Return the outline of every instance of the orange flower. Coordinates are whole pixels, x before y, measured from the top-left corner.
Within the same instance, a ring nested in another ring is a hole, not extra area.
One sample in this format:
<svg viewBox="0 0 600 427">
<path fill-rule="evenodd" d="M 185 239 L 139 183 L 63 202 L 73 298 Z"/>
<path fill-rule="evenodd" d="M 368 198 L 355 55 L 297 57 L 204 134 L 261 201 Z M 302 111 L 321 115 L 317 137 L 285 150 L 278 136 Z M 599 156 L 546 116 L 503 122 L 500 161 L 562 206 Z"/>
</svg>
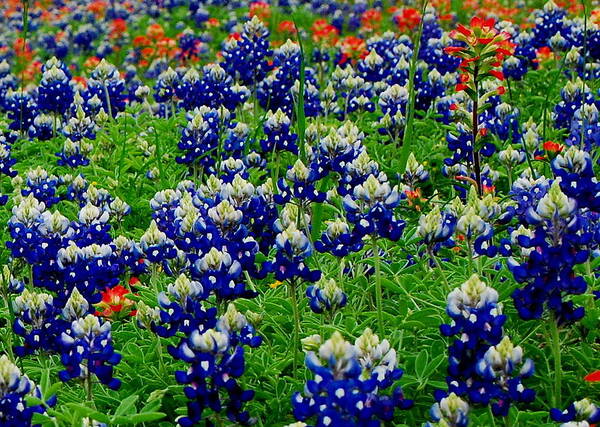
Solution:
<svg viewBox="0 0 600 427">
<path fill-rule="evenodd" d="M 252 19 L 255 15 L 263 21 L 267 21 L 271 16 L 270 4 L 260 1 L 251 3 L 249 10 L 249 15 Z"/>
<path fill-rule="evenodd" d="M 164 30 L 160 24 L 153 24 L 148 27 L 148 28 L 146 32 L 146 35 L 152 39 L 158 40 L 164 37 Z"/>
<path fill-rule="evenodd" d="M 110 35 L 111 38 L 118 38 L 122 36 L 127 30 L 127 24 L 125 20 L 121 18 L 118 18 L 113 20 L 111 24 Z"/>
<path fill-rule="evenodd" d="M 537 62 L 543 62 L 552 59 L 553 55 L 552 50 L 547 46 L 543 46 L 536 51 L 537 56 L 535 60 Z"/>
<path fill-rule="evenodd" d="M 118 318 L 123 318 L 129 316 L 133 316 L 137 313 L 133 309 L 135 302 L 125 297 L 131 292 L 120 284 L 112 288 L 107 288 L 101 293 L 102 297 L 102 301 L 96 305 L 97 310 L 95 315 L 113 319 Z"/>
<path fill-rule="evenodd" d="M 100 62 L 100 60 L 98 57 L 94 56 L 93 56 L 89 58 L 83 63 L 84 67 L 91 69 L 95 68 Z"/>
<path fill-rule="evenodd" d="M 281 22 L 278 27 L 278 31 L 282 33 L 295 34 L 296 34 L 297 31 L 295 25 L 292 21 L 287 20 Z"/>
<path fill-rule="evenodd" d="M 413 206 L 418 211 L 422 211 L 422 204 L 427 200 L 422 197 L 422 190 L 419 188 L 413 189 L 415 190 L 409 189 L 403 191 L 407 197 L 408 202 L 409 206 Z"/>
<path fill-rule="evenodd" d="M 141 36 L 137 36 L 133 39 L 133 43 L 134 47 L 148 46 L 152 43 L 151 42 L 146 36 L 140 35 Z"/>
<path fill-rule="evenodd" d="M 320 19 L 315 21 L 311 27 L 313 41 L 316 43 L 319 43 L 326 46 L 331 46 L 336 44 L 338 39 L 339 34 L 339 30 L 334 26 L 330 24 L 324 19 Z"/>
<path fill-rule="evenodd" d="M 87 7 L 88 11 L 92 12 L 97 18 L 100 18 L 104 16 L 107 7 L 107 3 L 103 1 L 99 0 L 97 0 L 90 3 Z"/>
<path fill-rule="evenodd" d="M 407 32 L 414 29 L 419 25 L 421 18 L 420 12 L 416 9 L 412 8 L 402 8 L 394 17 L 395 22 L 401 32 Z"/>
<path fill-rule="evenodd" d="M 557 154 L 563 151 L 564 147 L 562 144 L 556 143 L 552 141 L 545 141 L 543 145 L 543 149 L 549 153 L 553 154 Z"/>
<path fill-rule="evenodd" d="M 206 23 L 207 27 L 211 28 L 215 28 L 220 26 L 220 21 L 216 18 L 209 18 L 207 22 Z"/>
<path fill-rule="evenodd" d="M 342 59 L 339 63 L 345 63 L 349 59 L 354 61 L 360 58 L 364 58 L 368 53 L 365 40 L 361 38 L 353 36 L 347 36 L 339 42 L 339 44 L 342 54 Z"/>
<path fill-rule="evenodd" d="M 362 13 L 361 18 L 361 24 L 364 29 L 369 31 L 373 31 L 378 29 L 381 25 L 382 17 L 381 11 L 374 9 L 369 9 Z"/>
</svg>

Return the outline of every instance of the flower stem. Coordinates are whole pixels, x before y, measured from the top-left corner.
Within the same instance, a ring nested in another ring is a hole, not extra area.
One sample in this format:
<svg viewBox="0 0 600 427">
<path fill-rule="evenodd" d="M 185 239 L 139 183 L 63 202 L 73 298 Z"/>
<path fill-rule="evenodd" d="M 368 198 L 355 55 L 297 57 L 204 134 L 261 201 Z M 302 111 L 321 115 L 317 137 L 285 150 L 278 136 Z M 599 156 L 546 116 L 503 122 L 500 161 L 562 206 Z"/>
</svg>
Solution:
<svg viewBox="0 0 600 427">
<path fill-rule="evenodd" d="M 297 373 L 299 349 L 301 345 L 300 340 L 300 318 L 298 302 L 297 295 L 297 289 L 296 282 L 293 278 L 289 283 L 289 287 L 288 288 L 291 300 L 294 320 L 294 338 L 292 347 L 293 355 L 293 376 Z"/>
<path fill-rule="evenodd" d="M 496 427 L 495 418 L 494 414 L 493 413 L 491 405 L 488 405 L 489 414 L 491 422 L 491 425 L 492 427 Z"/>
<path fill-rule="evenodd" d="M 561 408 L 561 392 L 562 372 L 562 368 L 560 346 L 560 340 L 558 324 L 556 317 L 552 315 L 549 321 L 550 335 L 550 343 L 554 361 L 554 376 L 555 380 L 554 387 L 554 395 L 553 397 L 554 407 Z"/>
<path fill-rule="evenodd" d="M 384 332 L 384 327 L 382 307 L 382 295 L 381 272 L 381 261 L 376 237 L 372 235 L 372 248 L 374 261 L 375 273 L 376 297 L 376 306 L 378 323 L 378 327 L 380 336 L 383 336 Z"/>
<path fill-rule="evenodd" d="M 438 269 L 443 280 L 446 286 L 448 293 L 450 290 L 450 285 L 444 272 L 438 258 L 436 257 L 432 248 L 428 248 L 428 252 L 431 259 L 433 261 L 435 265 Z"/>
</svg>

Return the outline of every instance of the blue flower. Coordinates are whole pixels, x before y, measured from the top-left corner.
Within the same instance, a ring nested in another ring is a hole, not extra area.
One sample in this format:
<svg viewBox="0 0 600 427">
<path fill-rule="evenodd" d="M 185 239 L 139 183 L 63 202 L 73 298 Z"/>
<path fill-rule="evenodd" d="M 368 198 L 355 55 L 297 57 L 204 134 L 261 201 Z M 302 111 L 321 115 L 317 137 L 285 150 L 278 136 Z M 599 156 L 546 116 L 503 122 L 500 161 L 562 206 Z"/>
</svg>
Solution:
<svg viewBox="0 0 600 427">
<path fill-rule="evenodd" d="M 390 348 L 388 340 L 381 340 L 368 329 L 356 341 L 354 346 L 345 340 L 337 330 L 330 339 L 318 347 L 321 339 L 317 335 L 315 345 L 318 349 L 318 354 L 310 347 L 306 357 L 306 366 L 314 375 L 314 380 L 308 380 L 303 393 L 294 393 L 292 400 L 294 417 L 300 421 L 314 420 L 316 426 L 353 426 L 368 425 L 379 426 L 382 422 L 391 421 L 397 409 L 409 409 L 414 402 L 405 398 L 400 387 L 394 387 L 389 395 L 383 392 L 392 386 L 403 374 L 402 370 L 397 368 L 396 351 Z"/>
<path fill-rule="evenodd" d="M 56 402 L 56 396 L 49 398 L 46 402 L 35 405 L 27 402 L 27 397 L 30 396 L 43 400 L 40 388 L 33 383 L 26 375 L 22 375 L 20 369 L 10 361 L 5 354 L 0 357 L 0 382 L 2 386 L 0 389 L 0 424 L 8 426 L 19 426 L 32 425 L 32 418 L 35 413 L 44 414 L 46 411 L 44 405 L 53 406 Z"/>
<path fill-rule="evenodd" d="M 63 333 L 60 338 L 61 349 L 61 362 L 66 368 L 59 373 L 59 378 L 65 382 L 74 378 L 81 378 L 86 381 L 90 381 L 93 373 L 100 382 L 115 390 L 120 387 L 121 381 L 113 377 L 113 367 L 121 361 L 121 355 L 115 352 L 112 343 L 110 322 L 106 321 L 101 323 L 100 319 L 91 313 L 84 317 L 73 321 L 70 329 Z"/>
<path fill-rule="evenodd" d="M 563 411 L 557 408 L 552 408 L 550 411 L 550 415 L 553 421 L 563 423 L 561 426 L 582 425 L 589 425 L 594 424 L 600 421 L 600 409 L 588 399 L 583 399 L 572 403 Z"/>
<path fill-rule="evenodd" d="M 306 295 L 309 299 L 309 305 L 312 311 L 318 314 L 322 313 L 325 311 L 333 313 L 336 310 L 344 307 L 347 302 L 347 296 L 340 287 L 339 287 L 334 279 L 327 280 L 322 278 L 322 279 L 313 285 L 306 288 Z"/>
</svg>

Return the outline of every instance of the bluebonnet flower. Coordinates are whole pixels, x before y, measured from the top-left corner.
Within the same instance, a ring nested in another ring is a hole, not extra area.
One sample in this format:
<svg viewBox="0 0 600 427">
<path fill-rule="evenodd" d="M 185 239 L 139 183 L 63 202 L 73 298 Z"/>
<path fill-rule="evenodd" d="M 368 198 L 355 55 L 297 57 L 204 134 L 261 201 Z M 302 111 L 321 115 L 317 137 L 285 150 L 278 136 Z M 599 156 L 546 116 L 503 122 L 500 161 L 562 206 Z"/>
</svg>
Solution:
<svg viewBox="0 0 600 427">
<path fill-rule="evenodd" d="M 600 185 L 597 181 L 592 165 L 592 159 L 588 152 L 581 150 L 573 145 L 563 152 L 558 154 L 551 162 L 552 169 L 555 175 L 560 178 L 560 182 L 561 190 L 569 197 L 577 201 L 578 209 L 587 208 L 597 211 L 600 207 Z"/>
<path fill-rule="evenodd" d="M 109 114 L 109 116 L 116 117 L 117 113 L 124 111 L 126 102 L 125 82 L 120 76 L 118 69 L 103 58 L 91 74 L 88 80 L 88 85 L 84 97 L 88 104 L 95 98 L 101 101 L 100 105 L 105 113 Z M 94 110 L 93 105 L 90 109 Z"/>
<path fill-rule="evenodd" d="M 173 108 L 172 113 L 175 113 L 174 106 L 175 104 L 176 88 L 180 83 L 180 78 L 176 71 L 174 71 L 170 66 L 168 69 L 160 74 L 156 80 L 154 97 L 157 102 L 173 104 L 167 108 Z"/>
<path fill-rule="evenodd" d="M 92 49 L 92 43 L 99 37 L 99 33 L 93 25 L 89 24 L 82 24 L 73 35 L 73 43 L 80 49 L 84 51 L 88 51 Z"/>
<path fill-rule="evenodd" d="M 177 346 L 169 346 L 169 353 L 175 358 L 190 364 L 188 371 L 176 371 L 175 376 L 178 383 L 185 385 L 184 392 L 188 400 L 188 414 L 177 421 L 182 426 L 194 426 L 202 420 L 206 409 L 219 413 L 224 409 L 229 420 L 236 423 L 247 424 L 251 423 L 250 414 L 243 409 L 244 404 L 253 398 L 254 391 L 242 389 L 237 380 L 245 371 L 244 346 L 257 347 L 261 342 L 260 337 L 256 337 L 253 328 L 244 316 L 236 310 L 231 304 L 226 313 L 217 321 L 216 326 L 207 329 L 204 325 L 199 329 L 193 329 L 187 337 L 181 339 Z M 221 396 L 222 390 L 227 396 Z"/>
<path fill-rule="evenodd" d="M 293 279 L 298 278 L 308 282 L 313 282 L 319 279 L 321 274 L 320 270 L 311 270 L 306 264 L 306 259 L 312 254 L 313 248 L 308 238 L 303 231 L 299 230 L 295 223 L 291 223 L 277 235 L 275 241 L 277 250 L 274 260 L 265 262 L 263 268 L 263 273 L 274 273 L 276 280 L 282 282 Z"/>
<path fill-rule="evenodd" d="M 36 116 L 28 130 L 28 134 L 30 138 L 36 138 L 41 141 L 51 140 L 57 133 L 60 129 L 62 125 L 60 119 L 55 116 L 54 117 L 48 114 L 41 113 Z"/>
<path fill-rule="evenodd" d="M 45 402 L 38 404 L 32 404 L 27 402 L 27 397 L 30 396 L 43 400 L 42 394 L 39 387 L 25 375 L 23 375 L 18 367 L 9 360 L 5 354 L 0 356 L 0 423 L 7 426 L 32 425 L 32 418 L 35 413 L 44 414 L 46 411 L 44 405 L 53 406 L 56 402 L 56 396 L 50 398 Z"/>
<path fill-rule="evenodd" d="M 469 423 L 468 413 L 470 409 L 468 403 L 466 402 L 454 393 L 451 393 L 447 396 L 442 398 L 431 407 L 430 411 L 430 415 L 433 422 L 429 422 L 425 424 L 425 427 L 467 427 Z"/>
<path fill-rule="evenodd" d="M 231 37 L 224 44 L 222 51 L 224 61 L 223 65 L 227 72 L 233 77 L 240 80 L 243 85 L 252 86 L 263 80 L 266 74 L 271 67 L 266 59 L 272 54 L 269 45 L 269 33 L 268 29 L 258 16 L 254 16 L 251 20 L 245 23 L 243 30 L 239 38 Z"/>
<path fill-rule="evenodd" d="M 488 253 L 484 247 L 493 235 L 493 228 L 490 223 L 481 218 L 475 208 L 471 206 L 468 206 L 462 215 L 458 219 L 456 226 L 456 231 L 463 236 L 468 242 L 469 246 L 474 243 L 474 247 L 469 249 L 474 249 L 477 254 L 485 254 L 491 256 L 496 255 L 493 253 Z M 471 252 L 468 256 L 472 256 Z"/>
<path fill-rule="evenodd" d="M 74 92 L 69 83 L 69 77 L 65 72 L 60 61 L 54 61 L 50 60 L 45 65 L 44 69 L 38 90 L 38 105 L 41 110 L 57 114 L 62 115 L 70 108 L 74 97 Z"/>
<path fill-rule="evenodd" d="M 112 343 L 110 322 L 106 321 L 102 323 L 95 315 L 89 314 L 85 317 L 72 321 L 70 330 L 61 333 L 60 342 L 62 347 L 61 354 L 61 362 L 66 368 L 59 373 L 59 378 L 65 382 L 75 378 L 80 378 L 86 381 L 92 381 L 92 373 L 102 383 L 115 390 L 120 387 L 121 381 L 113 377 L 113 367 L 121 361 L 121 355 L 115 352 Z"/>
<path fill-rule="evenodd" d="M 280 109 L 288 116 L 293 115 L 294 100 L 292 94 L 292 89 L 296 81 L 299 77 L 301 56 L 300 46 L 288 39 L 282 46 L 275 50 L 274 57 L 274 71 L 258 84 L 258 91 L 257 95 L 262 107 L 275 112 Z M 309 81 L 310 79 L 310 70 L 309 72 Z"/>
<path fill-rule="evenodd" d="M 372 83 L 384 81 L 390 69 L 384 66 L 385 60 L 378 53 L 376 49 L 372 49 L 366 57 L 358 61 L 357 69 L 360 73 L 362 78 Z"/>
<path fill-rule="evenodd" d="M 7 112 L 7 118 L 12 121 L 9 125 L 10 130 L 22 132 L 29 129 L 38 113 L 38 106 L 31 94 L 25 91 L 14 91 L 9 89 L 3 101 L 3 105 Z"/>
<path fill-rule="evenodd" d="M 251 298 L 257 294 L 245 288 L 245 283 L 241 280 L 242 270 L 242 264 L 231 256 L 225 248 L 221 251 L 213 247 L 203 256 L 196 261 L 192 269 L 192 277 L 197 278 L 205 289 L 215 294 L 218 301 L 227 300 L 232 300 L 241 297 Z"/>
<path fill-rule="evenodd" d="M 229 121 L 230 117 L 229 111 L 221 107 L 217 110 L 203 106 L 191 112 L 187 126 L 182 131 L 182 135 L 177 147 L 185 153 L 175 159 L 178 163 L 189 164 L 196 172 L 200 167 L 207 172 L 214 172 L 216 153 L 214 153 L 217 149 L 219 145 L 219 139 L 221 135 L 230 125 Z"/>
<path fill-rule="evenodd" d="M 381 127 L 379 129 L 379 134 L 388 134 L 395 141 L 402 137 L 404 131 L 406 106 L 408 102 L 409 96 L 407 89 L 403 86 L 394 84 L 381 93 L 379 99 L 379 105 L 382 111 L 383 115 L 380 119 L 379 123 Z"/>
<path fill-rule="evenodd" d="M 194 329 L 198 329 L 202 332 L 213 327 L 216 323 L 216 308 L 205 309 L 202 305 L 202 301 L 208 297 L 209 293 L 199 282 L 190 280 L 185 274 L 181 274 L 173 283 L 168 285 L 167 289 L 168 295 L 162 291 L 158 297 L 160 309 L 160 324 L 154 325 L 154 329 L 159 336 L 168 337 L 175 335 L 179 331 L 188 334 Z"/>
<path fill-rule="evenodd" d="M 53 303 L 53 299 L 52 295 L 45 293 L 35 293 L 25 289 L 22 293 L 15 298 L 13 304 L 13 309 L 16 317 L 13 326 L 14 333 L 24 338 L 23 345 L 14 346 L 15 354 L 20 357 L 35 353 L 39 349 L 46 351 L 56 349 L 55 340 L 60 329 L 57 329 L 58 326 L 55 321 L 57 310 Z"/>
<path fill-rule="evenodd" d="M 260 141 L 261 148 L 264 153 L 269 153 L 275 151 L 288 151 L 294 154 L 298 154 L 298 149 L 296 142 L 298 137 L 296 133 L 291 132 L 291 119 L 279 108 L 276 112 L 268 111 L 264 125 L 265 138 Z"/>
<path fill-rule="evenodd" d="M 400 387 L 395 387 L 390 394 L 384 394 L 385 390 L 391 387 L 404 373 L 397 366 L 396 353 L 387 340 L 381 340 L 368 329 L 356 340 L 354 345 L 344 340 L 341 334 L 337 331 L 322 345 L 318 336 L 310 343 L 303 341 L 308 347 L 306 366 L 314 375 L 314 379 L 307 382 L 303 394 L 297 392 L 292 396 L 293 416 L 300 421 L 315 420 L 315 425 L 350 426 L 370 425 L 379 426 L 383 422 L 392 420 L 397 409 L 409 409 L 414 402 L 405 398 Z"/>
<path fill-rule="evenodd" d="M 531 359 L 527 359 L 523 361 L 523 349 L 519 346 L 515 347 L 508 336 L 504 336 L 500 343 L 490 347 L 478 362 L 476 368 L 477 372 L 484 380 L 491 381 L 493 385 L 487 390 L 495 401 L 492 405 L 492 410 L 495 415 L 507 416 L 512 401 L 529 403 L 533 401 L 535 397 L 535 392 L 531 389 L 526 389 L 522 383 L 522 379 L 530 377 L 534 372 L 534 367 Z M 520 370 L 516 370 L 520 365 Z"/>
<path fill-rule="evenodd" d="M 411 152 L 407 160 L 406 170 L 402 176 L 402 180 L 404 184 L 413 189 L 416 188 L 419 183 L 423 183 L 429 179 L 429 173 L 422 164 L 417 161 L 413 153 Z"/>
<path fill-rule="evenodd" d="M 580 78 L 576 78 L 575 80 L 569 80 L 565 85 L 561 91 L 561 96 L 562 100 L 558 103 L 556 105 L 553 112 L 553 116 L 556 128 L 563 129 L 570 129 L 576 112 L 586 103 L 591 103 L 594 99 L 588 86 L 582 82 Z"/>
<path fill-rule="evenodd" d="M 510 192 L 512 198 L 517 204 L 515 208 L 518 219 L 526 222 L 526 212 L 532 208 L 535 209 L 541 198 L 546 194 L 550 184 L 546 177 L 542 177 L 535 179 L 533 179 L 527 176 L 521 176 L 514 182 Z"/>
<path fill-rule="evenodd" d="M 11 156 L 11 146 L 7 143 L 0 136 L 0 180 L 3 180 L 2 175 L 5 175 L 11 178 L 17 177 L 17 171 L 12 168 L 16 163 L 16 159 Z M 8 195 L 0 193 L 0 206 L 4 206 L 8 201 Z"/>
<path fill-rule="evenodd" d="M 362 239 L 362 237 L 352 232 L 347 222 L 340 218 L 338 218 L 333 221 L 328 221 L 326 229 L 322 234 L 320 239 L 314 242 L 316 251 L 323 253 L 328 252 L 337 257 L 343 257 L 352 252 L 357 252 L 361 250 L 364 245 Z"/>
<path fill-rule="evenodd" d="M 68 138 L 64 142 L 62 151 L 57 153 L 58 160 L 57 162 L 59 166 L 68 166 L 72 168 L 75 168 L 79 166 L 84 166 L 88 165 L 90 161 L 87 156 L 90 154 L 93 149 L 93 145 L 89 142 L 83 141 L 73 141 Z"/>
<path fill-rule="evenodd" d="M 325 193 L 316 189 L 316 182 L 323 176 L 319 171 L 319 165 L 315 162 L 311 163 L 308 167 L 299 159 L 286 171 L 286 179 L 292 183 L 291 188 L 282 177 L 278 183 L 279 193 L 275 195 L 275 201 L 279 204 L 283 204 L 289 202 L 292 197 L 298 200 L 304 207 L 313 202 L 320 203 L 324 201 L 326 197 Z"/>
<path fill-rule="evenodd" d="M 396 187 L 392 188 L 388 182 L 382 181 L 383 176 L 377 177 L 372 174 L 361 184 L 357 185 L 354 189 L 352 196 L 349 194 L 344 197 L 343 202 L 347 215 L 347 220 L 354 225 L 356 231 L 360 236 L 373 235 L 377 235 L 395 241 L 399 239 L 406 223 L 403 220 L 397 219 L 393 210 L 400 203 L 400 196 Z"/>
<path fill-rule="evenodd" d="M 318 314 L 322 313 L 325 311 L 332 313 L 346 305 L 347 301 L 347 296 L 339 286 L 334 279 L 326 279 L 322 278 L 318 282 L 306 288 L 306 295 L 309 299 L 309 305 L 312 311 Z"/>
<path fill-rule="evenodd" d="M 550 415 L 553 421 L 562 423 L 562 427 L 572 427 L 580 425 L 582 426 L 594 424 L 600 421 L 600 409 L 588 399 L 583 399 L 572 403 L 563 411 L 557 408 L 552 408 L 550 411 Z"/>
<path fill-rule="evenodd" d="M 57 195 L 58 178 L 55 176 L 50 174 L 40 166 L 35 169 L 29 170 L 27 173 L 27 178 L 26 183 L 27 187 L 20 192 L 24 196 L 31 194 L 37 199 L 43 202 L 48 208 L 59 202 L 59 198 Z"/>
<path fill-rule="evenodd" d="M 546 2 L 541 10 L 536 10 L 535 15 L 535 25 L 532 30 L 533 38 L 533 43 L 535 47 L 548 46 L 550 38 L 561 31 L 563 27 L 563 21 L 566 15 L 566 11 L 559 7 L 551 0 Z"/>
<path fill-rule="evenodd" d="M 449 362 L 447 382 L 449 391 L 461 396 L 466 395 L 472 403 L 479 403 L 485 405 L 492 403 L 492 411 L 497 416 L 507 416 L 511 402 L 532 402 L 535 395 L 533 390 L 525 389 L 520 380 L 533 375 L 533 362 L 526 360 L 519 372 L 514 371 L 522 362 L 522 349 L 513 345 L 502 330 L 507 317 L 502 314 L 502 306 L 498 302 L 498 293 L 492 288 L 485 285 L 476 274 L 448 295 L 447 313 L 453 319 L 451 324 L 442 325 L 440 329 L 444 336 L 460 335 L 460 339 L 455 339 L 449 348 Z"/>
<path fill-rule="evenodd" d="M 522 151 L 513 149 L 512 145 L 508 145 L 506 149 L 499 152 L 498 155 L 499 161 L 507 168 L 509 175 L 515 167 L 524 162 L 526 158 L 526 154 Z"/>
<path fill-rule="evenodd" d="M 560 178 L 555 180 L 546 194 L 541 198 L 536 206 L 528 209 L 525 216 L 529 222 L 536 225 L 533 239 L 523 234 L 518 239 L 519 245 L 526 248 L 537 248 L 529 253 L 529 259 L 521 263 L 509 257 L 508 266 L 518 283 L 526 283 L 523 288 L 516 289 L 513 293 L 513 299 L 520 316 L 525 320 L 541 318 L 546 306 L 560 323 L 576 321 L 584 316 L 584 307 L 575 308 L 573 302 L 565 299 L 569 295 L 583 294 L 588 287 L 583 277 L 576 275 L 573 270 L 574 265 L 583 263 L 588 259 L 589 253 L 584 247 L 591 239 L 590 233 L 581 232 L 576 209 L 576 202 L 561 191 Z"/>
<path fill-rule="evenodd" d="M 143 251 L 146 257 L 150 262 L 157 263 L 163 262 L 167 259 L 174 258 L 176 254 L 173 241 L 167 237 L 165 233 L 159 230 L 156 221 L 152 220 L 149 227 L 140 239 L 140 247 Z"/>
<path fill-rule="evenodd" d="M 575 145 L 583 148 L 587 151 L 591 151 L 593 147 L 600 145 L 600 138 L 599 134 L 600 130 L 600 125 L 598 107 L 593 103 L 585 103 L 575 111 L 571 125 L 569 137 L 565 142 L 569 145 Z"/>
<path fill-rule="evenodd" d="M 187 110 L 192 110 L 203 105 L 212 108 L 218 108 L 223 106 L 232 112 L 240 105 L 248 99 L 250 94 L 246 87 L 234 82 L 233 78 L 218 64 L 208 64 L 203 69 L 202 77 L 195 69 L 191 68 L 184 74 L 175 90 L 176 95 L 181 99 L 181 105 Z"/>
<path fill-rule="evenodd" d="M 436 245 L 448 243 L 453 233 L 456 226 L 456 217 L 449 212 L 441 212 L 438 206 L 436 206 L 428 213 L 420 216 L 417 231 L 417 235 L 423 239 L 423 243 L 428 246 L 428 251 L 435 251 Z"/>
</svg>

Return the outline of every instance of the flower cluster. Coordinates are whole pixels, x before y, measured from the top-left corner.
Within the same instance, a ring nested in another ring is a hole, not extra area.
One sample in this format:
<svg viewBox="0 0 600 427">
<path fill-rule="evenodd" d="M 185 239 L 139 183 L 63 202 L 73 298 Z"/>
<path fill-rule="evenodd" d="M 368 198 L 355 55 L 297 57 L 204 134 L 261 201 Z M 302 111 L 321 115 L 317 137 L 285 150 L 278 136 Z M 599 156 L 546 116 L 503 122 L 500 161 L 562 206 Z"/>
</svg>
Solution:
<svg viewBox="0 0 600 427">
<path fill-rule="evenodd" d="M 355 341 L 353 345 L 345 340 L 339 332 L 335 332 L 330 339 L 322 343 L 319 335 L 303 341 L 307 349 L 306 366 L 314 375 L 314 379 L 307 382 L 303 394 L 295 393 L 291 399 L 295 418 L 300 421 L 316 420 L 316 425 L 357 425 L 370 424 L 377 425 L 381 422 L 393 420 L 396 409 L 409 409 L 412 405 L 412 401 L 405 398 L 400 387 L 395 387 L 389 395 L 382 393 L 402 376 L 402 370 L 397 368 L 396 353 L 387 340 L 381 340 L 368 329 Z"/>
</svg>

